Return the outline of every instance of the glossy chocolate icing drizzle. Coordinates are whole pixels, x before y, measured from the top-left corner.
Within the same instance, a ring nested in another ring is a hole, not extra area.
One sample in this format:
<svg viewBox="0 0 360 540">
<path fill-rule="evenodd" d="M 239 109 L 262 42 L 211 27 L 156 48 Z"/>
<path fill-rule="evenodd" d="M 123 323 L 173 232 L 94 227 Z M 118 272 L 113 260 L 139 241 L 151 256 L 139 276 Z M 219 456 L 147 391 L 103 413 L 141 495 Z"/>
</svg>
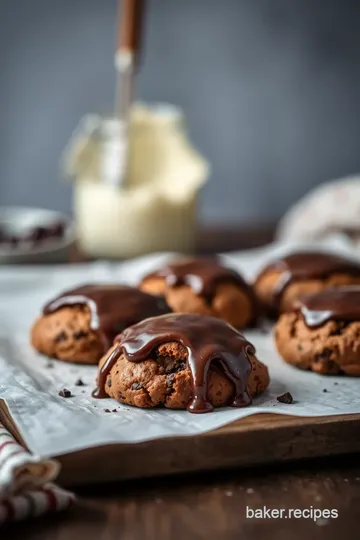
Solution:
<svg viewBox="0 0 360 540">
<path fill-rule="evenodd" d="M 328 253 L 314 252 L 297 252 L 275 261 L 266 267 L 257 278 L 258 281 L 265 273 L 272 271 L 279 272 L 278 282 L 275 284 L 272 302 L 272 308 L 277 309 L 281 301 L 282 296 L 286 288 L 292 283 L 300 281 L 315 279 L 325 279 L 335 274 L 347 274 L 360 277 L 360 265 L 357 263 L 342 257 Z"/>
<path fill-rule="evenodd" d="M 91 315 L 90 328 L 98 333 L 103 343 L 105 352 L 109 349 L 115 337 L 127 327 L 132 325 L 145 318 L 172 312 L 163 297 L 150 295 L 135 288 L 115 284 L 113 285 L 85 285 L 65 292 L 55 299 L 49 302 L 43 309 L 43 314 L 50 314 L 66 306 L 83 305 L 88 307 Z"/>
<path fill-rule="evenodd" d="M 235 270 L 222 266 L 216 258 L 196 258 L 194 259 L 186 259 L 170 264 L 148 275 L 145 279 L 159 277 L 165 278 L 166 284 L 170 287 L 185 285 L 189 286 L 196 294 L 204 297 L 210 302 L 215 292 L 216 285 L 221 282 L 231 282 L 237 285 L 243 289 L 251 296 L 251 288 L 239 274 Z"/>
<path fill-rule="evenodd" d="M 303 317 L 306 325 L 310 328 L 315 328 L 323 325 L 331 320 L 348 322 L 355 321 L 360 321 L 360 286 L 348 286 L 344 287 L 330 288 L 317 293 L 305 296 L 299 301 L 297 306 Z"/>
<path fill-rule="evenodd" d="M 193 397 L 187 406 L 188 412 L 199 413 L 212 411 L 213 407 L 208 399 L 208 370 L 213 360 L 223 370 L 225 374 L 234 384 L 234 396 L 231 405 L 235 407 L 241 407 L 251 404 L 251 399 L 246 390 L 248 378 L 251 371 L 251 364 L 249 356 L 255 354 L 255 348 L 245 339 L 243 335 L 225 322 L 213 317 L 194 314 L 171 314 L 148 319 L 128 328 L 117 338 L 117 346 L 109 356 L 100 370 L 98 380 L 98 388 L 93 392 L 93 397 L 108 397 L 105 391 L 105 386 L 107 377 L 120 355 L 124 353 L 127 360 L 138 363 L 148 359 L 160 345 L 171 342 L 178 342 L 186 348 L 188 354 L 187 359 L 191 371 L 193 383 Z"/>
</svg>

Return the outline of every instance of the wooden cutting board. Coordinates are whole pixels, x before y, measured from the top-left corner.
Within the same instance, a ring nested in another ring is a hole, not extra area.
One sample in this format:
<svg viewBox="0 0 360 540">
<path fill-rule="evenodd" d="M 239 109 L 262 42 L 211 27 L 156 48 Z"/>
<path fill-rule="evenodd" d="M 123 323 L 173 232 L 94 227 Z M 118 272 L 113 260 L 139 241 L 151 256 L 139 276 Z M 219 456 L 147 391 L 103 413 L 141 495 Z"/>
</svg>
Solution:
<svg viewBox="0 0 360 540">
<path fill-rule="evenodd" d="M 58 482 L 67 487 L 148 477 L 236 467 L 248 467 L 286 461 L 317 457 L 360 452 L 360 414 L 338 415 L 323 417 L 301 417 L 270 414 L 260 414 L 247 417 L 208 433 L 195 436 L 171 437 L 134 444 L 116 444 L 92 448 L 58 457 L 62 467 Z M 9 431 L 24 445 L 21 436 L 13 422 L 5 403 L 0 400 L 0 420 Z"/>
<path fill-rule="evenodd" d="M 59 482 L 66 486 L 70 486 L 171 474 L 235 467 L 249 467 L 267 463 L 341 454 L 360 452 L 360 414 L 310 418 L 267 414 L 249 416 L 217 430 L 199 436 L 175 437 L 129 445 L 113 445 L 85 450 L 77 453 L 63 456 L 59 458 L 63 466 Z"/>
</svg>

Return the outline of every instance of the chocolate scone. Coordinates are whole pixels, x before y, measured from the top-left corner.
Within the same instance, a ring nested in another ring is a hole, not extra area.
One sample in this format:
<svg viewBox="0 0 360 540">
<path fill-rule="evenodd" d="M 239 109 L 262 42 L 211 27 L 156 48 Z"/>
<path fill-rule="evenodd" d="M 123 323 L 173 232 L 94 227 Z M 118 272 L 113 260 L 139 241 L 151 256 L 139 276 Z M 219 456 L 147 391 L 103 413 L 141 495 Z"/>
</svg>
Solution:
<svg viewBox="0 0 360 540">
<path fill-rule="evenodd" d="M 93 396 L 98 398 L 111 397 L 122 403 L 147 408 L 161 405 L 173 409 L 185 409 L 194 413 L 211 411 L 215 407 L 229 405 L 239 407 L 250 405 L 252 397 L 264 391 L 269 384 L 268 369 L 256 358 L 254 346 L 246 340 L 241 333 L 224 321 L 209 316 L 194 314 L 171 314 L 148 319 L 128 328 L 115 339 L 116 343 L 100 361 L 97 383 Z"/>
<path fill-rule="evenodd" d="M 223 319 L 236 328 L 242 328 L 253 323 L 258 314 L 258 305 L 252 289 L 235 270 L 225 267 L 216 258 L 197 258 L 195 259 L 182 259 L 166 266 L 144 277 L 140 285 L 141 290 L 154 294 L 163 294 L 168 304 L 174 312 L 183 313 L 193 313 L 209 315 Z"/>
<path fill-rule="evenodd" d="M 275 317 L 281 313 L 290 309 L 295 301 L 304 295 L 316 292 L 331 287 L 360 284 L 360 264 L 339 256 L 322 252 L 295 252 L 274 261 L 265 267 L 256 278 L 254 285 L 255 292 L 264 309 L 270 316 Z"/>
<path fill-rule="evenodd" d="M 279 352 L 285 361 L 301 369 L 311 370 L 324 375 L 341 374 L 360 376 L 360 285 L 327 289 L 304 297 L 295 304 L 293 311 L 282 314 L 275 327 L 275 340 Z"/>
<path fill-rule="evenodd" d="M 172 312 L 163 297 L 151 295 L 132 287 L 117 285 L 86 285 L 75 289 L 67 291 L 48 303 L 43 309 L 43 313 L 35 322 L 31 331 L 31 342 L 34 348 L 46 355 L 70 362 L 95 364 L 112 344 L 115 336 L 128 327 L 148 317 L 155 316 Z"/>
</svg>

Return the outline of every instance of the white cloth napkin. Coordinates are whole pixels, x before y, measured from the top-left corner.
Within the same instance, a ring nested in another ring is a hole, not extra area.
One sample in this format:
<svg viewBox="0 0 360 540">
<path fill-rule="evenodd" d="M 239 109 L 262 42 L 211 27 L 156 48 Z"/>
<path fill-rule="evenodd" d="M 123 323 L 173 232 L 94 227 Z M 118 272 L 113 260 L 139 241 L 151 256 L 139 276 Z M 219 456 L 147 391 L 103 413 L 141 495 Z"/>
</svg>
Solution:
<svg viewBox="0 0 360 540">
<path fill-rule="evenodd" d="M 15 440 L 13 436 L 0 423 L 0 525 L 10 521 L 23 519 L 40 515 L 50 511 L 59 511 L 67 508 L 75 501 L 75 496 L 71 493 L 58 487 L 52 483 L 59 473 L 59 464 L 55 460 L 43 459 L 31 454 Z"/>
<path fill-rule="evenodd" d="M 277 231 L 278 241 L 312 241 L 327 238 L 335 234 L 341 234 L 360 251 L 360 176 L 358 175 L 324 183 L 308 193 L 290 208 L 280 222 Z"/>
</svg>

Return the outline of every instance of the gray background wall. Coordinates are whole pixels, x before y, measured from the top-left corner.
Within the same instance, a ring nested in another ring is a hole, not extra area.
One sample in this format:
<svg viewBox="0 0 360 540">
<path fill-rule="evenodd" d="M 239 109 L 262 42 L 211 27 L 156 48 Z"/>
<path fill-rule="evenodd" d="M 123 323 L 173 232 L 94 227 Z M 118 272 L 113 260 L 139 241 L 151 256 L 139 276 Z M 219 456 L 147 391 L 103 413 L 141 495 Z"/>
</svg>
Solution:
<svg viewBox="0 0 360 540">
<path fill-rule="evenodd" d="M 139 81 L 138 92 L 142 99 L 170 101 L 185 108 L 192 140 L 213 164 L 213 174 L 202 195 L 201 216 L 207 222 L 267 221 L 279 217 L 291 203 L 313 186 L 328 179 L 360 170 L 360 3 L 356 0 L 149 0 L 147 27 L 146 52 Z M 109 108 L 112 102 L 114 75 L 112 64 L 116 0 L 0 0 L 0 204 L 29 204 L 71 211 L 71 187 L 59 181 L 58 158 L 79 118 L 85 113 Z"/>
</svg>

